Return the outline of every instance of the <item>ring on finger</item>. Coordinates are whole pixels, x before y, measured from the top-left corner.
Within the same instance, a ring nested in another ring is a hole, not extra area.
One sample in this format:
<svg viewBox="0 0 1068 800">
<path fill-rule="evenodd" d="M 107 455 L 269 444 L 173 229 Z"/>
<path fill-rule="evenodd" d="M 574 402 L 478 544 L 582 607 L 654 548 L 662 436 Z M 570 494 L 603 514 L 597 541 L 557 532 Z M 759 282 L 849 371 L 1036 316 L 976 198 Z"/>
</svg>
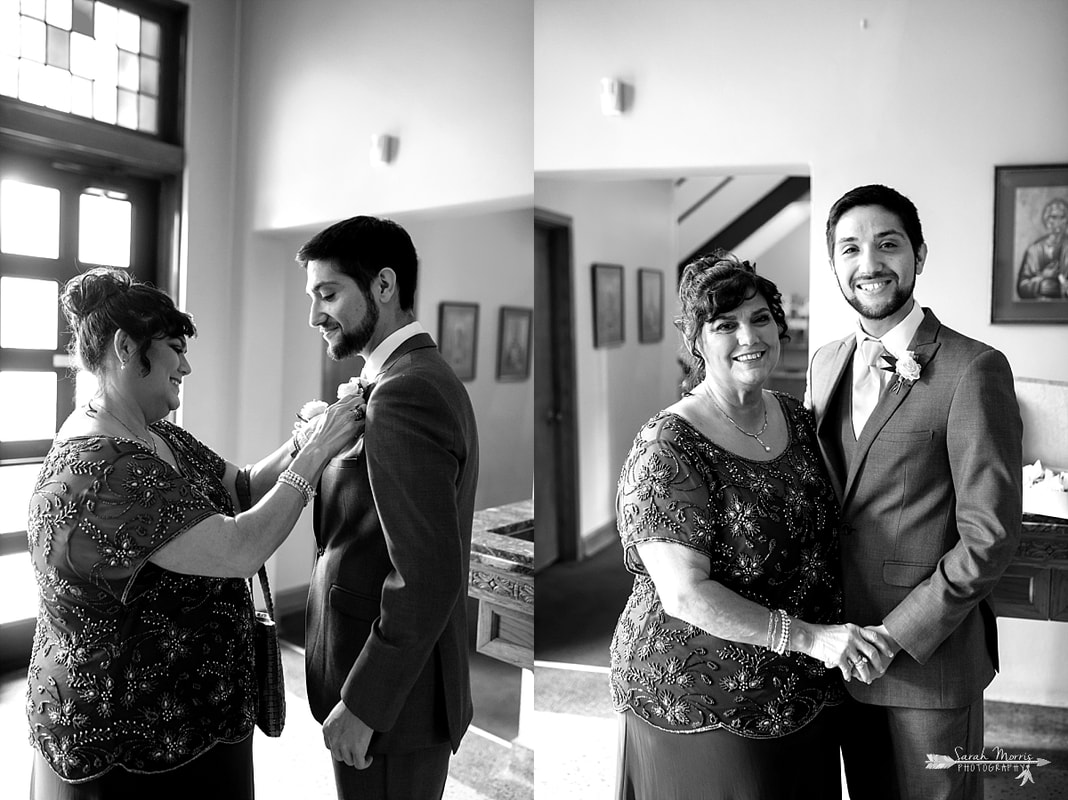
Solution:
<svg viewBox="0 0 1068 800">
<path fill-rule="evenodd" d="M 365 419 L 366 414 L 366 406 L 359 406 L 354 409 L 353 414 L 357 421 Z"/>
</svg>

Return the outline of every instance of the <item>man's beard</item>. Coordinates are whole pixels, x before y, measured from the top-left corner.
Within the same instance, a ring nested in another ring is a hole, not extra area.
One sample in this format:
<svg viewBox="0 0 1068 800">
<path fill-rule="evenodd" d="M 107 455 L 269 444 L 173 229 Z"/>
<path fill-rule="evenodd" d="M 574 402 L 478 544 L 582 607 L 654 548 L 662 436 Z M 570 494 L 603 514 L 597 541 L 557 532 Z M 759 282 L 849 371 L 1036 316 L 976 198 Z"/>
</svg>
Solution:
<svg viewBox="0 0 1068 800">
<path fill-rule="evenodd" d="M 375 331 L 379 318 L 379 311 L 369 293 L 365 293 L 365 298 L 367 310 L 363 320 L 356 329 L 349 331 L 341 330 L 341 340 L 335 344 L 330 344 L 327 351 L 330 358 L 334 360 L 340 360 L 357 355 L 368 345 Z"/>
<path fill-rule="evenodd" d="M 841 293 L 848 303 L 861 317 L 871 320 L 882 320 L 892 315 L 904 307 L 912 296 L 915 285 L 915 279 L 906 286 L 899 284 L 891 297 L 874 305 L 860 296 L 860 292 L 854 289 L 852 294 L 847 294 L 846 289 L 839 284 Z"/>
</svg>

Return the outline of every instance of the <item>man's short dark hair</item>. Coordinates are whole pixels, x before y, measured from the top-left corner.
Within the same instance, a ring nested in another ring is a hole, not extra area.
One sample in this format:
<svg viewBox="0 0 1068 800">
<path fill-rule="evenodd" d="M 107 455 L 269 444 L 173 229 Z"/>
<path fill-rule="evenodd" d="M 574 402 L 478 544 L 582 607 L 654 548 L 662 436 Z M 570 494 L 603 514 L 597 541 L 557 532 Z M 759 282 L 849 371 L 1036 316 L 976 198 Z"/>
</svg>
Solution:
<svg viewBox="0 0 1068 800">
<path fill-rule="evenodd" d="M 829 257 L 833 260 L 835 229 L 841 217 L 853 208 L 869 206 L 879 206 L 893 213 L 899 218 L 910 241 L 914 255 L 918 256 L 919 249 L 924 243 L 922 227 L 916 207 L 909 199 L 892 188 L 883 185 L 873 184 L 855 188 L 845 194 L 835 202 L 829 213 L 826 229 L 826 238 Z"/>
<path fill-rule="evenodd" d="M 353 278 L 365 295 L 370 292 L 372 281 L 384 267 L 392 269 L 397 277 L 397 288 L 401 310 L 413 310 L 417 278 L 418 257 L 414 246 L 407 232 L 398 224 L 390 220 L 366 216 L 356 216 L 334 224 L 317 234 L 298 249 L 296 259 L 304 269 L 312 260 L 332 262 L 339 271 Z"/>
</svg>

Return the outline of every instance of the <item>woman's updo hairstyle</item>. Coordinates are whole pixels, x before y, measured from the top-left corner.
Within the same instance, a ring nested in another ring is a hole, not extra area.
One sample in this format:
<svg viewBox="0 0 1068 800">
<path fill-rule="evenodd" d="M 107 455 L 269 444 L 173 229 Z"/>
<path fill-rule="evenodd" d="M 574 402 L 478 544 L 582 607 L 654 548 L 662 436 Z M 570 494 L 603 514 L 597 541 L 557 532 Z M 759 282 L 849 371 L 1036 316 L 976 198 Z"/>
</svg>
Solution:
<svg viewBox="0 0 1068 800">
<path fill-rule="evenodd" d="M 146 355 L 153 339 L 196 336 L 196 329 L 190 316 L 178 310 L 169 296 L 152 285 L 134 280 L 125 270 L 98 266 L 69 280 L 62 291 L 60 302 L 71 332 L 71 340 L 68 350 L 74 363 L 98 376 L 116 331 L 122 329 L 139 345 L 137 351 L 144 376 L 152 369 Z"/>
<path fill-rule="evenodd" d="M 779 332 L 779 339 L 789 341 L 788 328 L 779 290 L 773 282 L 757 274 L 754 265 L 747 261 L 740 261 L 733 253 L 718 249 L 709 254 L 699 256 L 685 266 L 679 287 L 679 299 L 682 314 L 674 321 L 684 340 L 688 373 L 683 382 L 683 389 L 688 392 L 705 379 L 705 362 L 697 348 L 697 341 L 705 324 L 723 314 L 730 312 L 758 294 L 766 300 Z"/>
</svg>

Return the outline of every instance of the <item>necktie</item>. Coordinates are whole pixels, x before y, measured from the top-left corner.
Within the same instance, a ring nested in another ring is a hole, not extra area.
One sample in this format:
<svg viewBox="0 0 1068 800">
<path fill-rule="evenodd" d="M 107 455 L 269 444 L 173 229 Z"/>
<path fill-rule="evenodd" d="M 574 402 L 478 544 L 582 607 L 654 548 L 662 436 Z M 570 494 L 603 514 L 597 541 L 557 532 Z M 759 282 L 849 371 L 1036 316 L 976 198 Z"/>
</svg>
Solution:
<svg viewBox="0 0 1068 800">
<path fill-rule="evenodd" d="M 881 368 L 880 357 L 886 351 L 878 339 L 865 339 L 860 344 L 861 361 L 869 366 L 865 369 L 855 368 L 853 379 L 852 421 L 855 436 L 859 439 L 865 423 L 876 406 L 884 383 L 883 376 L 887 374 Z"/>
</svg>

